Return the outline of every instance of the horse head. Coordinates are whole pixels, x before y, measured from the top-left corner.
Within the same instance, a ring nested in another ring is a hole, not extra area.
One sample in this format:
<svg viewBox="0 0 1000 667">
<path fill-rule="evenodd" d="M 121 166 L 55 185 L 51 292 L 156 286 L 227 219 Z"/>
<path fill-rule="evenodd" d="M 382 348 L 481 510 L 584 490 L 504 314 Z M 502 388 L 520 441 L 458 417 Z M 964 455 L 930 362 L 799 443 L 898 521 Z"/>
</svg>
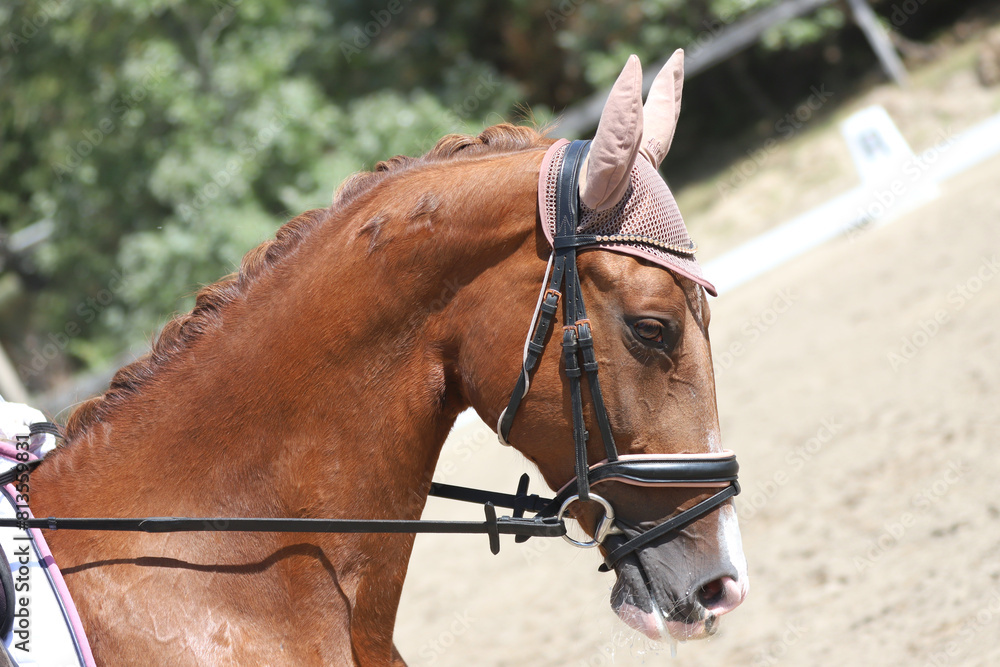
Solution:
<svg viewBox="0 0 1000 667">
<path fill-rule="evenodd" d="M 629 473 L 638 462 L 675 464 L 689 461 L 716 467 L 736 461 L 721 448 L 708 326 L 710 316 L 704 290 L 715 291 L 701 273 L 672 195 L 656 170 L 670 147 L 679 114 L 684 54 L 678 50 L 659 73 L 643 108 L 640 62 L 633 55 L 614 86 L 585 160 L 577 150 L 581 166 L 574 170 L 564 164 L 572 158 L 566 141 L 552 144 L 541 163 L 539 185 L 539 222 L 534 243 L 536 268 L 547 255 L 557 257 L 546 273 L 578 269 L 580 295 L 586 306 L 585 330 L 559 313 L 543 338 L 534 322 L 525 343 L 522 316 L 514 308 L 493 338 L 466 345 L 462 371 L 471 403 L 486 421 L 496 421 L 498 405 L 508 405 L 500 415 L 497 433 L 538 466 L 547 483 L 567 502 L 566 510 L 594 540 L 617 575 L 610 603 L 624 622 L 654 638 L 693 639 L 713 634 L 719 617 L 737 607 L 747 595 L 748 578 L 735 511 L 728 497 L 711 511 L 622 555 L 616 551 L 623 543 L 708 500 L 729 482 L 698 478 L 665 484 Z M 576 240 L 558 242 L 555 180 L 579 174 Z M 581 483 L 580 463 L 574 465 L 574 437 L 583 439 L 587 467 L 618 458 L 616 472 L 598 464 L 592 482 Z M 558 344 L 585 344 L 591 335 L 596 365 L 567 361 Z M 534 319 L 561 299 L 574 298 L 568 281 L 562 294 L 546 282 Z M 509 405 L 495 387 L 508 387 L 520 361 L 524 370 Z M 493 285 L 495 292 L 516 293 L 520 281 L 507 274 L 507 286 Z M 560 268 L 560 251 L 578 245 L 578 257 Z M 598 393 L 592 393 L 598 376 L 587 370 L 600 368 Z M 612 511 L 617 515 L 613 523 L 603 518 Z"/>
</svg>

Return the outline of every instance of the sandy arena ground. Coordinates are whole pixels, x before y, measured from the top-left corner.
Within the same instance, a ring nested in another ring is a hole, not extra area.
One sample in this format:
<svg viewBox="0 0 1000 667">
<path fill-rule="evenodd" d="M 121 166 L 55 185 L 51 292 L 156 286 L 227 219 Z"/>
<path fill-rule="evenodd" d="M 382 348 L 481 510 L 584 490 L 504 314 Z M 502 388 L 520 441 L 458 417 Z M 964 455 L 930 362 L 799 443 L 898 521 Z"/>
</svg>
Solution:
<svg viewBox="0 0 1000 667">
<path fill-rule="evenodd" d="M 609 609 L 612 574 L 598 574 L 599 555 L 552 540 L 516 545 L 506 537 L 499 557 L 490 555 L 485 536 L 419 536 L 416 545 L 396 626 L 397 645 L 411 665 L 949 665 L 1000 665 L 1000 340 L 1000 157 L 942 184 L 941 198 L 888 225 L 835 241 L 713 302 L 712 332 L 724 442 L 739 453 L 744 493 L 737 499 L 752 582 L 748 601 L 724 620 L 721 631 L 710 640 L 678 645 L 676 655 L 625 628 Z M 452 435 L 438 467 L 437 479 L 513 492 L 519 473 L 533 470 L 518 454 L 499 446 L 489 430 L 477 426 Z M 481 519 L 481 510 L 432 499 L 424 516 Z M 776 312 L 783 299 L 792 305 Z"/>
</svg>

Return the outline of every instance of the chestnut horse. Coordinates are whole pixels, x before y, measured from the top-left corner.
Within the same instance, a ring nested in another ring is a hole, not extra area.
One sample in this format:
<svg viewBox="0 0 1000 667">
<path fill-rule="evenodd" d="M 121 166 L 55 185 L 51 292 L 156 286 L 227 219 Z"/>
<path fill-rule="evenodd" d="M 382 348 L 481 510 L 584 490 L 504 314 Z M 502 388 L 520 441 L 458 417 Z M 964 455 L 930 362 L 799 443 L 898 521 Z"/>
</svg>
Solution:
<svg viewBox="0 0 1000 667">
<path fill-rule="evenodd" d="M 329 208 L 305 212 L 280 228 L 275 238 L 247 254 L 237 274 L 200 290 L 194 310 L 167 323 L 149 354 L 118 372 L 106 393 L 79 406 L 67 424 L 67 441 L 30 476 L 35 516 L 221 516 L 419 519 L 442 445 L 457 415 L 470 406 L 493 425 L 509 396 L 551 247 L 538 225 L 537 184 L 542 156 L 553 142 L 532 129 L 501 124 L 475 137 L 448 135 L 421 158 L 396 157 L 344 182 Z M 246 533 L 135 533 L 55 531 L 47 539 L 75 600 L 98 664 L 202 665 L 207 664 L 404 664 L 392 641 L 394 620 L 413 542 L 413 535 Z M 602 371 L 607 410 L 621 453 L 701 453 L 721 451 L 704 289 L 690 280 L 624 253 L 581 252 L 579 269 Z M 670 542 L 651 544 L 619 567 L 612 602 L 625 621 L 659 639 L 665 628 L 681 639 L 703 636 L 746 595 L 747 578 L 733 506 L 729 502 Z M 558 349 L 544 353 L 509 439 L 555 489 L 573 477 L 570 407 Z M 611 96 L 589 160 L 591 175 L 579 186 L 583 200 L 624 191 L 600 173 L 629 173 L 643 128 L 637 60 L 633 57 Z M 645 118 L 670 130 L 651 145 L 657 165 L 671 138 L 678 108 L 649 108 Z M 604 457 L 599 433 L 588 449 L 592 464 Z M 676 57 L 665 71 L 680 96 Z M 706 496 L 699 489 L 678 503 L 688 507 Z"/>
</svg>

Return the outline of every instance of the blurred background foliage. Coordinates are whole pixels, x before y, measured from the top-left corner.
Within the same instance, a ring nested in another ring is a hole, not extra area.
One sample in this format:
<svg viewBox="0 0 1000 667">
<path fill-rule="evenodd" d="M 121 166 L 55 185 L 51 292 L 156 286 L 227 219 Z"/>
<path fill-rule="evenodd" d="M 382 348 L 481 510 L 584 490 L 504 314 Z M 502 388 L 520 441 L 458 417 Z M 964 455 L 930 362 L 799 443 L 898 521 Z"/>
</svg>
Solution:
<svg viewBox="0 0 1000 667">
<path fill-rule="evenodd" d="M 140 347 L 173 312 L 190 308 L 197 287 L 235 269 L 244 253 L 301 210 L 328 205 L 335 187 L 349 174 L 395 154 L 421 154 L 446 132 L 478 132 L 483 126 L 522 116 L 544 124 L 569 105 L 613 82 L 628 54 L 637 52 L 648 67 L 684 46 L 778 0 L 555 0 L 548 2 L 481 0 L 298 0 L 5 0 L 0 6 L 0 234 L 7 238 L 34 225 L 52 233 L 29 252 L 0 254 L 0 337 L 30 389 L 39 392 L 77 369 L 107 366 L 124 350 Z M 877 75 L 877 62 L 840 4 L 834 4 L 770 30 L 757 46 L 690 82 L 684 93 L 688 114 L 667 175 L 680 181 L 724 163 L 730 138 L 749 131 L 765 136 L 779 111 L 809 95 L 818 73 L 855 85 Z M 900 31 L 918 41 L 970 3 L 939 0 L 909 0 L 921 3 L 921 12 Z M 885 1 L 875 7 L 886 17 L 894 4 Z"/>
</svg>

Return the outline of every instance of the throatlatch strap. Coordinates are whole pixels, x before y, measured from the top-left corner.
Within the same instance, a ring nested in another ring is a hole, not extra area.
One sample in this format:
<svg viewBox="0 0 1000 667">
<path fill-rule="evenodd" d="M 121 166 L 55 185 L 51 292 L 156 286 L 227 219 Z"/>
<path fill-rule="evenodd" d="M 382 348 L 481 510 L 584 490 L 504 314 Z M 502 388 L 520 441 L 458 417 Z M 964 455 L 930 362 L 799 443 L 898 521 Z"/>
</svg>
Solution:
<svg viewBox="0 0 1000 667">
<path fill-rule="evenodd" d="M 528 347 L 515 387 L 508 404 L 502 414 L 498 424 L 498 432 L 504 443 L 508 442 L 511 428 L 518 408 L 525 395 L 529 380 L 532 376 L 538 361 L 544 349 L 548 332 L 557 310 L 565 262 L 555 259 L 547 291 L 539 307 L 540 311 L 535 330 Z"/>
<path fill-rule="evenodd" d="M 553 265 L 547 290 L 540 306 L 539 317 L 515 386 L 507 406 L 503 412 L 498 423 L 498 432 L 503 441 L 507 443 L 517 410 L 525 395 L 525 391 L 543 351 L 560 299 L 565 297 L 562 290 L 568 258 L 567 249 L 574 245 L 575 239 L 570 236 L 564 236 L 555 241 Z M 574 158 L 568 146 L 564 162 L 564 174 L 567 164 L 573 164 L 573 190 L 575 194 L 579 168 L 590 142 L 573 142 L 581 145 L 573 149 Z M 563 220 L 570 234 L 575 233 L 576 205 L 574 200 L 570 218 Z"/>
</svg>

